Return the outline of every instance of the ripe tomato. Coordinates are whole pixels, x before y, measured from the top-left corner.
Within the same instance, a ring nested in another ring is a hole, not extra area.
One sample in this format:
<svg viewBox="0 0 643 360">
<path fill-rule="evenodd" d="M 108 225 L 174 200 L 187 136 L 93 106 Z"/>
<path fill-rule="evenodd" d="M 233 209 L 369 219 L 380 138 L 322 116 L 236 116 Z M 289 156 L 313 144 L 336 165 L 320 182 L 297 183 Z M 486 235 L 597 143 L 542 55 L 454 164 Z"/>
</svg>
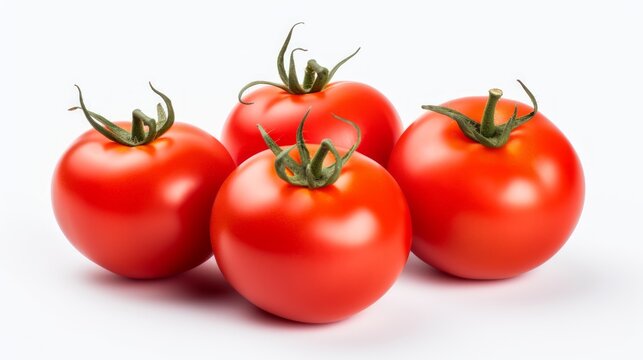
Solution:
<svg viewBox="0 0 643 360">
<path fill-rule="evenodd" d="M 110 122 L 99 130 L 91 130 L 81 135 L 62 157 L 53 175 L 52 196 L 54 212 L 61 229 L 69 240 L 80 252 L 99 265 L 117 274 L 132 278 L 159 278 L 179 273 L 195 267 L 210 257 L 209 224 L 211 207 L 218 189 L 225 178 L 234 168 L 234 163 L 224 147 L 215 139 L 204 131 L 186 124 L 174 123 L 171 105 L 167 99 L 169 114 L 167 121 L 162 121 L 164 115 L 160 114 L 159 125 L 165 124 L 167 132 L 147 143 L 131 146 L 120 144 L 100 134 L 106 130 L 110 136 L 119 136 L 109 131 Z M 87 111 L 93 126 L 102 126 L 94 121 L 101 116 Z M 130 127 L 123 123 L 116 123 L 129 131 Z M 119 141 L 128 142 L 133 138 L 118 138 Z"/>
<path fill-rule="evenodd" d="M 224 125 L 222 141 L 238 165 L 251 156 L 265 149 L 265 145 L 260 135 L 256 130 L 256 124 L 260 123 L 276 140 L 281 146 L 295 143 L 295 133 L 301 119 L 301 114 L 311 107 L 315 110 L 307 121 L 307 140 L 313 143 L 319 143 L 326 138 L 330 138 L 339 147 L 349 148 L 352 144 L 353 134 L 351 129 L 330 120 L 332 112 L 352 120 L 360 127 L 364 138 L 359 151 L 385 167 L 391 150 L 402 131 L 402 124 L 392 104 L 379 92 L 370 86 L 355 82 L 343 82 L 329 83 L 336 70 L 355 53 L 342 61 L 330 71 L 318 65 L 314 60 L 310 60 L 306 69 L 306 75 L 302 85 L 298 82 L 292 55 L 290 59 L 290 73 L 285 72 L 284 57 L 294 26 L 288 35 L 278 57 L 279 72 L 284 85 L 261 81 L 252 82 L 242 89 L 239 96 L 240 103 L 235 106 Z M 262 87 L 242 98 L 242 94 L 248 87 L 265 83 L 272 86 Z"/>
<path fill-rule="evenodd" d="M 237 291 L 252 303 L 266 311 L 291 320 L 312 323 L 325 323 L 344 319 L 372 304 L 387 291 L 400 273 L 409 255 L 411 237 L 410 216 L 402 192 L 387 171 L 370 159 L 356 152 L 343 167 L 341 174 L 334 184 L 313 188 L 291 185 L 281 179 L 275 168 L 275 155 L 267 150 L 252 157 L 235 170 L 223 184 L 214 203 L 211 228 L 212 245 L 217 262 L 224 276 Z M 312 154 L 320 151 L 320 145 L 310 145 L 306 147 Z M 301 161 L 301 156 L 294 156 L 294 161 Z"/>
<path fill-rule="evenodd" d="M 412 124 L 401 137 L 393 150 L 388 168 L 405 193 L 411 211 L 413 223 L 413 252 L 420 258 L 437 269 L 460 277 L 476 279 L 496 279 L 512 277 L 534 268 L 555 254 L 571 234 L 580 216 L 584 197 L 584 180 L 581 165 L 574 150 L 566 138 L 545 116 L 537 112 L 512 120 L 512 127 L 518 125 L 504 144 L 497 141 L 506 125 L 495 126 L 492 122 L 507 122 L 517 105 L 517 114 L 527 114 L 532 110 L 528 105 L 501 99 L 494 108 L 490 106 L 487 124 L 496 127 L 487 127 L 493 135 L 488 147 L 463 134 L 457 122 L 448 117 L 459 117 L 451 108 L 477 122 L 466 130 L 480 133 L 484 125 L 476 125 L 484 116 L 487 100 L 483 97 L 469 97 L 449 101 L 441 107 L 428 107 L 438 112 L 428 112 Z M 490 97 L 497 101 L 502 92 L 494 88 Z M 536 103 L 530 92 L 526 89 L 537 109 Z"/>
</svg>

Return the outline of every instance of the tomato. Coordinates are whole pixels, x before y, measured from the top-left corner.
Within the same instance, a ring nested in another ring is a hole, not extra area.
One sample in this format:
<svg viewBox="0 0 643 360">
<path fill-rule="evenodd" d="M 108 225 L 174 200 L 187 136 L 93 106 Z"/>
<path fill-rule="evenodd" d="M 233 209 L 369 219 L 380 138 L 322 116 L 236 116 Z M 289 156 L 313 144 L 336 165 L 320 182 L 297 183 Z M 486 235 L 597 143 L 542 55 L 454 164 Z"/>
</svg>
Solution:
<svg viewBox="0 0 643 360">
<path fill-rule="evenodd" d="M 217 191 L 224 179 L 234 168 L 234 163 L 222 144 L 204 131 L 186 124 L 174 123 L 171 103 L 167 99 L 169 114 L 167 121 L 161 113 L 159 124 L 165 124 L 165 132 L 149 142 L 132 146 L 118 143 L 104 136 L 101 131 L 121 142 L 136 142 L 134 138 L 118 138 L 122 131 L 110 132 L 110 126 L 119 125 L 125 131 L 131 128 L 124 123 L 109 123 L 96 130 L 91 130 L 81 135 L 62 157 L 53 176 L 52 199 L 55 216 L 64 234 L 77 249 L 92 261 L 110 271 L 123 276 L 141 279 L 165 277 L 191 269 L 208 259 L 212 255 L 209 237 L 210 210 Z M 96 114 L 87 111 L 88 120 L 97 127 L 96 119 L 105 119 Z M 142 118 L 153 126 L 148 118 Z"/>
<path fill-rule="evenodd" d="M 388 168 L 405 193 L 411 211 L 413 224 L 413 253 L 435 268 L 458 277 L 477 279 L 499 279 L 512 277 L 537 267 L 556 253 L 566 241 L 577 224 L 582 209 L 584 196 L 584 179 L 580 161 L 568 140 L 546 117 L 537 111 L 537 105 L 530 92 L 523 86 L 533 101 L 535 110 L 524 104 L 502 99 L 498 101 L 501 93 L 497 88 L 490 91 L 490 107 L 484 97 L 467 97 L 450 101 L 440 107 L 426 107 L 438 112 L 425 113 L 405 131 L 393 150 Z M 464 129 L 490 146 L 484 145 L 466 135 L 452 118 L 463 115 L 474 121 Z M 486 125 L 493 136 L 484 141 L 481 131 Z M 508 138 L 502 139 L 502 130 L 508 127 Z M 514 109 L 520 114 L 530 114 L 516 118 Z M 505 122 L 513 117 L 511 127 Z M 488 121 L 481 120 L 486 112 Z"/>
<path fill-rule="evenodd" d="M 401 271 L 408 257 L 411 238 L 410 215 L 402 193 L 395 181 L 384 168 L 365 156 L 355 152 L 343 166 L 339 178 L 332 184 L 318 184 L 313 188 L 289 184 L 282 179 L 293 174 L 291 170 L 279 175 L 275 168 L 275 155 L 267 150 L 252 157 L 237 168 L 223 184 L 214 203 L 211 228 L 212 245 L 217 262 L 225 278 L 241 295 L 263 310 L 291 320 L 310 323 L 325 323 L 341 320 L 354 314 L 372 304 L 390 288 Z M 312 153 L 329 150 L 323 144 L 304 147 Z M 294 155 L 292 161 L 301 162 L 301 156 Z"/>
<path fill-rule="evenodd" d="M 279 145 L 287 145 L 295 143 L 295 134 L 302 115 L 308 107 L 314 109 L 307 121 L 307 140 L 313 143 L 319 143 L 326 138 L 330 138 L 339 147 L 349 148 L 352 144 L 353 134 L 351 129 L 329 120 L 333 113 L 352 120 L 360 127 L 364 138 L 359 151 L 385 167 L 391 150 L 402 131 L 402 124 L 392 104 L 377 90 L 367 85 L 355 82 L 343 82 L 329 83 L 333 75 L 340 65 L 352 57 L 355 53 L 342 61 L 331 71 L 318 65 L 314 60 L 309 60 L 303 85 L 298 82 L 291 53 L 290 73 L 286 73 L 283 60 L 294 26 L 293 26 L 280 52 L 278 62 L 279 71 L 284 85 L 261 81 L 253 82 L 244 87 L 239 96 L 240 103 L 236 105 L 228 117 L 223 130 L 222 141 L 238 165 L 251 156 L 265 149 L 264 141 L 256 130 L 256 124 L 260 123 L 276 140 Z M 263 87 L 250 93 L 242 99 L 243 92 L 252 85 L 267 84 L 273 86 Z"/>
</svg>

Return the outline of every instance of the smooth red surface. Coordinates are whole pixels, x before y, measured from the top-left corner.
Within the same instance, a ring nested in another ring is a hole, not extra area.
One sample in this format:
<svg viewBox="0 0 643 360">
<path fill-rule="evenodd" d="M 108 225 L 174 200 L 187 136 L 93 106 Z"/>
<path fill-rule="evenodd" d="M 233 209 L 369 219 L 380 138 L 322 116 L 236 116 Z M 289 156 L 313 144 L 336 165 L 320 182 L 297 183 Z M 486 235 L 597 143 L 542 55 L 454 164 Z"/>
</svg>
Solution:
<svg viewBox="0 0 643 360">
<path fill-rule="evenodd" d="M 54 211 L 59 224 L 68 239 L 80 252 L 99 265 L 117 274 L 132 278 L 154 278 L 170 276 L 195 267 L 210 257 L 209 227 L 211 207 L 218 189 L 225 178 L 234 168 L 234 164 L 226 150 L 218 141 L 204 131 L 186 124 L 175 123 L 171 129 L 160 138 L 147 145 L 127 147 L 108 140 L 95 130 L 91 130 L 80 136 L 60 160 L 53 177 L 52 198 Z M 129 124 L 119 124 L 125 128 Z"/>
<path fill-rule="evenodd" d="M 412 215 L 414 232 L 413 251 L 420 258 L 437 269 L 460 277 L 476 279 L 497 279 L 515 276 L 538 266 L 554 255 L 570 236 L 580 216 L 584 197 L 584 180 L 581 165 L 575 151 L 561 132 L 539 112 L 528 122 L 512 132 L 509 142 L 503 147 L 496 149 L 487 148 L 466 137 L 453 119 L 428 111 L 407 129 L 394 148 L 388 168 L 405 193 Z M 461 112 L 478 122 L 481 118 L 486 101 L 485 96 L 456 99 L 443 105 Z M 495 115 L 497 125 L 510 118 L 516 102 L 503 99 L 498 103 Z M 518 116 L 526 114 L 533 108 L 518 102 Z"/>
<path fill-rule="evenodd" d="M 280 146 L 295 144 L 296 130 L 307 109 L 311 108 L 304 133 L 306 141 L 310 143 L 320 143 L 324 138 L 329 138 L 339 147 L 350 148 L 355 140 L 355 130 L 350 126 L 332 117 L 333 113 L 356 123 L 362 131 L 362 141 L 357 151 L 377 161 L 381 166 L 386 166 L 390 152 L 402 131 L 402 125 L 392 104 L 378 91 L 367 85 L 354 82 L 337 82 L 328 85 L 322 92 L 300 95 L 292 95 L 276 87 L 262 86 L 243 97 L 244 101 L 254 103 L 251 105 L 237 104 L 227 119 L 223 130 L 222 141 L 238 165 L 251 156 L 267 148 L 256 126 L 260 123 Z"/>
<path fill-rule="evenodd" d="M 276 315 L 299 322 L 324 323 L 344 319 L 371 305 L 387 291 L 401 272 L 409 255 L 411 240 L 411 227 L 409 211 L 401 191 L 395 181 L 384 169 L 365 156 L 355 153 L 343 168 L 342 174 L 335 184 L 314 190 L 290 185 L 278 178 L 274 168 L 275 155 L 266 150 L 243 163 L 223 184 L 214 204 L 211 237 L 216 260 L 225 277 L 235 289 L 256 306 Z M 318 147 L 310 145 L 311 153 Z"/>
</svg>

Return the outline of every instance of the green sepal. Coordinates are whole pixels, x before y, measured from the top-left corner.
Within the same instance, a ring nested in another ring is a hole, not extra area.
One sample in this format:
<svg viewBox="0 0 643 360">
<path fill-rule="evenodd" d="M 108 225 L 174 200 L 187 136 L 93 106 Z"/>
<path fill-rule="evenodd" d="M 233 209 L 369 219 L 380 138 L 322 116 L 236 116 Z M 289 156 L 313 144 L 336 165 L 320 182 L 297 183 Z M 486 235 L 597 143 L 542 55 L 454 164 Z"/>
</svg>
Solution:
<svg viewBox="0 0 643 360">
<path fill-rule="evenodd" d="M 151 90 L 162 98 L 167 108 L 167 115 L 160 102 L 157 106 L 158 121 L 151 118 L 146 115 L 139 109 L 134 110 L 132 114 L 132 128 L 129 132 L 98 114 L 88 110 L 84 102 L 82 92 L 79 86 L 75 85 L 78 90 L 80 106 L 73 107 L 69 109 L 71 111 L 81 109 L 89 122 L 93 128 L 110 140 L 126 146 L 132 147 L 147 144 L 157 139 L 170 129 L 174 122 L 175 115 L 171 101 L 168 97 L 156 89 L 149 83 Z"/>
<path fill-rule="evenodd" d="M 239 102 L 245 105 L 249 105 L 253 102 L 247 102 L 242 99 L 243 95 L 247 89 L 257 85 L 267 85 L 279 88 L 291 94 L 299 95 L 320 92 L 327 86 L 338 69 L 361 50 L 361 47 L 335 65 L 330 71 L 326 68 L 318 64 L 315 60 L 311 59 L 307 63 L 303 82 L 300 84 L 298 79 L 294 57 L 294 52 L 299 51 L 308 51 L 301 48 L 297 48 L 291 51 L 288 71 L 286 71 L 285 60 L 285 55 L 291 39 L 293 31 L 297 25 L 303 24 L 303 22 L 298 22 L 292 26 L 277 56 L 277 67 L 280 78 L 283 84 L 279 84 L 274 82 L 260 80 L 251 82 L 242 87 L 238 94 L 238 98 Z"/>
<path fill-rule="evenodd" d="M 508 141 L 512 131 L 530 120 L 534 117 L 538 110 L 538 105 L 534 96 L 528 88 L 519 80 L 517 80 L 529 97 L 533 107 L 533 111 L 523 116 L 517 117 L 517 107 L 514 108 L 513 116 L 505 123 L 500 125 L 495 125 L 493 121 L 495 105 L 502 94 L 501 90 L 495 89 L 490 90 L 490 96 L 483 118 L 480 123 L 473 120 L 456 110 L 444 107 L 431 105 L 423 105 L 422 109 L 433 111 L 446 116 L 454 120 L 465 135 L 471 139 L 487 147 L 494 148 L 498 148 L 504 146 Z M 482 127 L 485 127 L 488 134 L 483 134 Z"/>
<path fill-rule="evenodd" d="M 303 131 L 305 122 L 311 110 L 309 108 L 304 115 L 298 127 L 296 135 L 296 144 L 291 146 L 284 150 L 274 141 L 261 125 L 257 125 L 263 139 L 267 146 L 276 156 L 275 163 L 275 169 L 278 176 L 283 180 L 292 185 L 306 187 L 313 189 L 330 185 L 337 181 L 341 173 L 342 168 L 356 150 L 361 141 L 361 132 L 358 126 L 353 122 L 333 114 L 333 117 L 354 127 L 357 133 L 356 141 L 342 157 L 330 139 L 326 139 L 322 140 L 316 153 L 311 157 L 303 136 Z M 330 153 L 334 159 L 333 164 L 325 167 L 323 165 L 324 160 Z M 298 162 L 290 156 L 290 152 L 295 149 L 299 151 L 300 162 Z M 288 174 L 288 170 L 293 174 Z"/>
</svg>

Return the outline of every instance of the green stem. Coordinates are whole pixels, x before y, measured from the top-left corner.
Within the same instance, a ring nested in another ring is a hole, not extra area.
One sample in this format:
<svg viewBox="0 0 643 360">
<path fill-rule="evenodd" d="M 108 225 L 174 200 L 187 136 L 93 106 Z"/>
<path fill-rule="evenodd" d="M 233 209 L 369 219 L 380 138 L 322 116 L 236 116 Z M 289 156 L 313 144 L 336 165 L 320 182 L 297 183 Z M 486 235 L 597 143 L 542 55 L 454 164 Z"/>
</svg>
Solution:
<svg viewBox="0 0 643 360">
<path fill-rule="evenodd" d="M 323 162 L 325 158 L 328 154 L 330 150 L 330 146 L 327 145 L 327 143 L 323 143 L 319 148 L 310 163 L 308 167 L 313 178 L 318 179 L 322 177 L 323 173 Z"/>
<path fill-rule="evenodd" d="M 305 69 L 305 73 L 304 78 L 302 83 L 302 87 L 306 90 L 309 90 L 312 86 L 313 83 L 315 79 L 315 71 L 312 64 L 310 63 L 314 62 L 317 63 L 313 60 L 309 60 L 307 65 Z"/>
<path fill-rule="evenodd" d="M 318 92 L 322 90 L 324 86 L 328 83 L 329 73 L 328 69 L 320 65 L 313 59 L 309 60 L 306 68 L 306 72 L 311 72 L 313 76 L 309 80 L 310 84 L 306 87 L 306 81 L 304 81 L 304 87 L 311 93 Z"/>
<path fill-rule="evenodd" d="M 481 122 L 481 132 L 483 136 L 487 137 L 491 137 L 495 135 L 497 130 L 494 122 L 495 110 L 497 103 L 503 94 L 502 90 L 495 88 L 489 90 L 489 96 L 484 110 L 483 115 Z"/>
<path fill-rule="evenodd" d="M 140 109 L 135 109 L 132 114 L 132 120 L 131 137 L 134 142 L 142 141 L 145 137 L 145 129 L 144 127 L 145 123 L 143 119 L 144 115 Z"/>
</svg>

